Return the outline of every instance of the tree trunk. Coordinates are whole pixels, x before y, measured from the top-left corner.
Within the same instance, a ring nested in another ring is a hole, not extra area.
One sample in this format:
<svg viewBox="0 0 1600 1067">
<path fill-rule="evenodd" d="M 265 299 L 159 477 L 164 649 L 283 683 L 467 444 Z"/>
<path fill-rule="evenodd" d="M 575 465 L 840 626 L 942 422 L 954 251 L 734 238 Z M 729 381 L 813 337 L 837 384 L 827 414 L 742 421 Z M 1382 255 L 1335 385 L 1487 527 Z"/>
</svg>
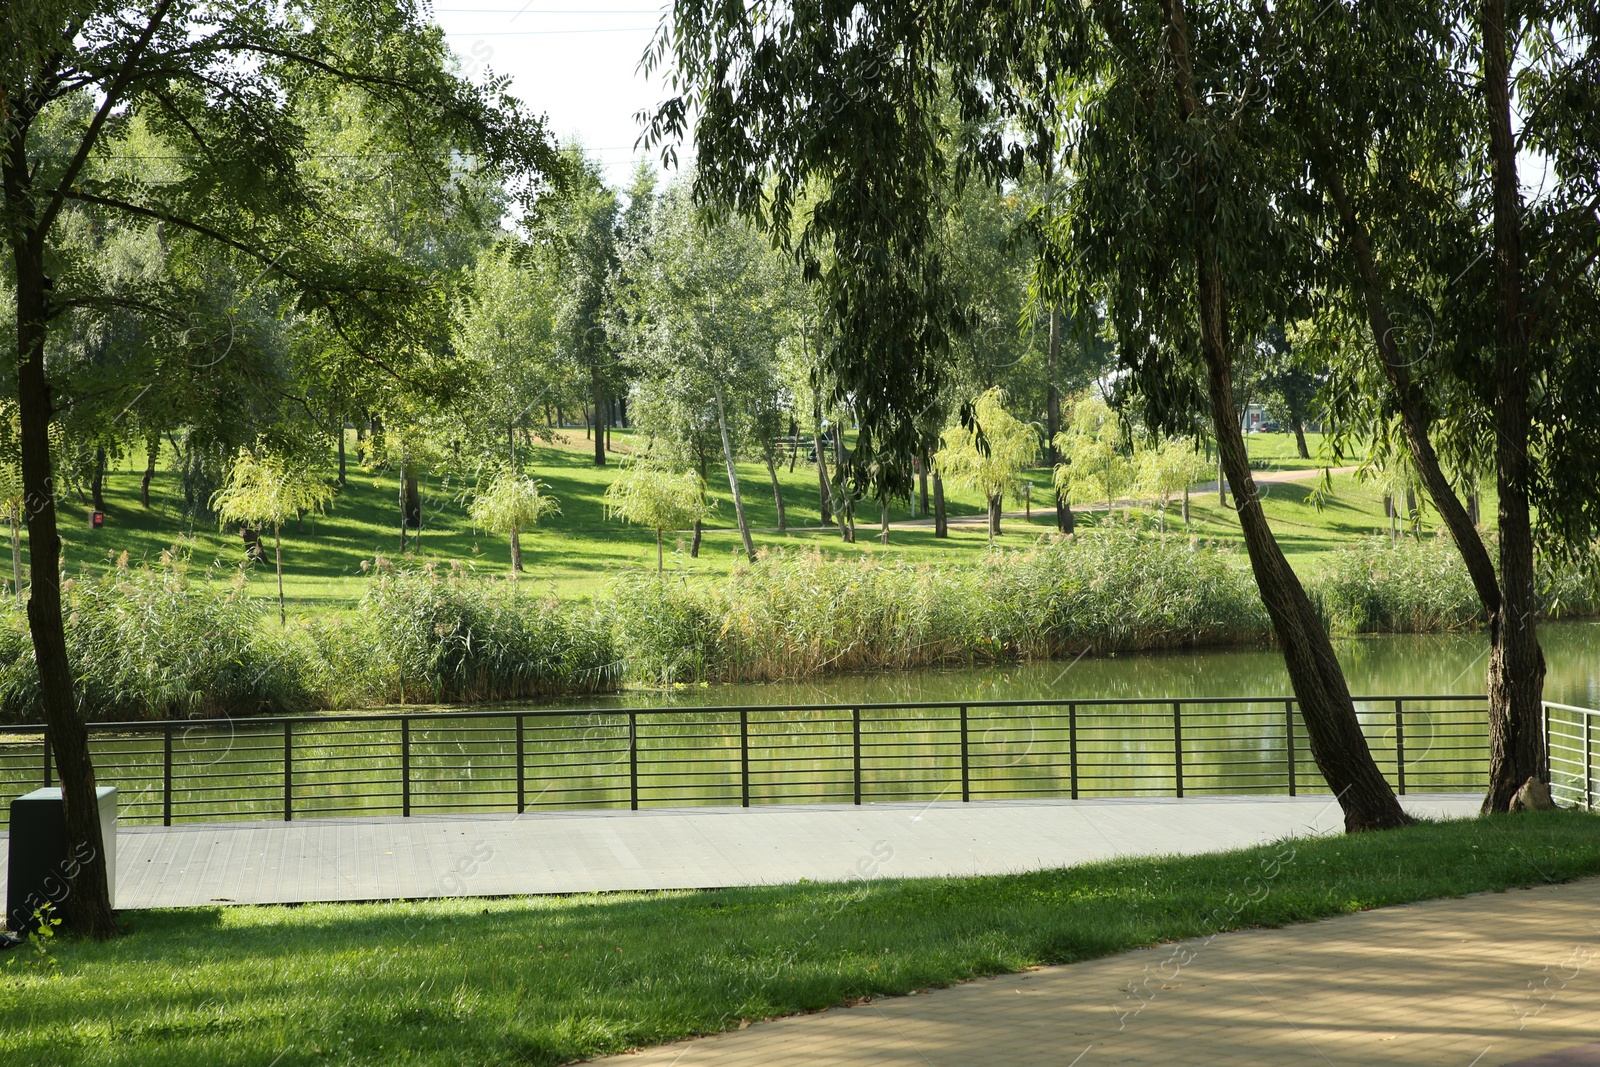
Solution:
<svg viewBox="0 0 1600 1067">
<path fill-rule="evenodd" d="M 928 457 L 924 456 L 919 464 L 918 475 L 918 493 L 920 502 L 919 517 L 925 517 L 930 513 L 929 494 L 929 479 L 928 472 L 930 461 Z"/>
<path fill-rule="evenodd" d="M 415 469 L 406 467 L 403 478 L 405 519 L 406 524 L 420 532 L 422 521 L 420 492 L 418 475 Z"/>
<path fill-rule="evenodd" d="M 719 388 L 715 393 L 720 435 L 729 483 L 735 509 L 737 523 L 747 557 L 752 563 L 757 559 L 748 521 L 743 504 L 725 413 L 724 403 Z"/>
<path fill-rule="evenodd" d="M 661 528 L 656 528 L 656 540 L 658 552 L 658 579 L 664 574 L 664 567 L 663 532 Z"/>
<path fill-rule="evenodd" d="M 832 435 L 835 457 L 835 468 L 842 467 L 845 461 L 845 450 L 842 437 L 842 431 L 840 425 L 836 423 L 832 428 Z"/>
<path fill-rule="evenodd" d="M 825 527 L 832 522 L 831 508 L 832 490 L 828 473 L 822 432 L 819 428 L 814 435 L 816 460 L 819 482 L 819 507 L 821 524 Z"/>
<path fill-rule="evenodd" d="M 780 483 L 773 457 L 769 453 L 767 459 L 767 466 L 772 485 L 777 513 L 777 529 L 780 534 L 786 533 L 786 511 Z"/>
<path fill-rule="evenodd" d="M 1054 491 L 1057 528 L 1060 533 L 1069 535 L 1075 533 L 1075 517 L 1071 507 L 1069 490 L 1057 486 Z"/>
<path fill-rule="evenodd" d="M 604 392 L 604 383 L 599 363 L 591 367 L 591 391 L 594 408 L 597 418 L 605 401 Z M 598 467 L 606 466 L 606 451 L 604 435 L 597 432 L 594 436 L 593 464 Z"/>
<path fill-rule="evenodd" d="M 932 473 L 933 491 L 933 510 L 935 522 L 935 538 L 945 538 L 949 537 L 946 504 L 943 490 L 942 477 L 939 471 L 936 467 Z"/>
<path fill-rule="evenodd" d="M 1221 453 L 1219 440 L 1219 449 L 1217 471 L 1217 478 L 1219 507 L 1227 507 L 1227 492 L 1228 486 Z"/>
<path fill-rule="evenodd" d="M 694 525 L 690 552 L 691 558 L 698 558 L 699 553 L 702 541 L 703 529 L 703 524 L 701 520 L 697 519 Z"/>
<path fill-rule="evenodd" d="M 1297 419 L 1294 424 L 1293 429 L 1296 440 L 1297 455 L 1300 459 L 1307 460 L 1311 458 L 1306 440 L 1303 419 Z"/>
<path fill-rule="evenodd" d="M 1047 353 L 1047 378 L 1046 413 L 1047 453 L 1049 464 L 1053 468 L 1060 462 L 1055 440 L 1060 430 L 1060 393 L 1057 381 L 1057 371 L 1061 342 L 1061 316 L 1059 310 L 1052 308 L 1049 313 L 1049 331 Z"/>
<path fill-rule="evenodd" d="M 104 485 L 107 461 L 106 453 L 104 447 L 97 447 L 94 473 L 92 481 L 91 494 L 91 501 L 93 509 L 101 512 L 105 511 L 104 498 Z"/>
<path fill-rule="evenodd" d="M 890 507 L 886 497 L 882 502 L 881 509 L 880 532 L 880 544 L 887 546 L 890 542 Z"/>
<path fill-rule="evenodd" d="M 12 505 L 8 510 L 8 519 L 10 528 L 14 585 L 14 590 L 19 609 L 24 607 L 22 567 L 21 562 L 20 527 L 20 515 L 16 505 Z"/>
<path fill-rule="evenodd" d="M 1521 231 L 1523 214 L 1510 112 L 1510 63 L 1505 0 L 1483 0 L 1480 13 L 1493 197 L 1496 473 L 1498 497 L 1500 608 L 1490 616 L 1491 647 L 1488 674 L 1490 734 L 1490 778 L 1483 811 L 1506 811 L 1518 788 L 1530 777 L 1549 782 L 1548 753 L 1542 727 L 1542 698 L 1545 662 L 1536 632 L 1537 605 L 1529 499 L 1529 335 L 1524 302 L 1524 254 Z"/>
<path fill-rule="evenodd" d="M 278 598 L 280 606 L 280 625 L 286 629 L 286 612 L 283 585 L 283 577 L 280 524 L 274 522 L 275 550 L 275 562 Z"/>
<path fill-rule="evenodd" d="M 513 528 L 510 532 L 509 536 L 511 571 L 514 580 L 518 573 L 524 571 L 520 540 L 520 530 Z"/>
<path fill-rule="evenodd" d="M 57 527 L 49 430 L 53 401 L 43 362 L 49 308 L 41 234 L 13 233 L 18 409 L 23 498 L 29 537 L 32 584 L 27 610 L 39 681 L 41 703 L 60 782 L 69 854 L 78 864 L 75 874 L 66 878 L 67 892 L 59 910 L 66 925 L 94 938 L 110 938 L 118 933 L 112 909 L 94 773 L 84 722 L 78 712 L 64 634 L 60 577 L 61 544 Z M 26 177 L 9 164 L 4 171 L 7 207 L 20 214 L 24 209 Z M 13 161 L 25 158 L 20 139 L 26 134 L 12 125 L 6 152 Z"/>
<path fill-rule="evenodd" d="M 1183 489 L 1182 508 L 1182 519 L 1186 530 L 1190 527 L 1190 487 L 1186 484 Z"/>
<path fill-rule="evenodd" d="M 159 452 L 159 437 L 152 439 L 147 445 L 147 464 L 141 479 L 140 490 L 141 506 L 147 509 L 150 507 L 150 486 L 154 476 Z"/>
<path fill-rule="evenodd" d="M 988 510 L 987 521 L 989 541 L 992 545 L 995 538 L 1001 535 L 1001 523 L 1003 500 L 1003 496 L 990 496 L 987 500 Z"/>
<path fill-rule="evenodd" d="M 1395 827 L 1411 823 L 1375 763 L 1360 726 L 1346 682 L 1320 618 L 1272 534 L 1253 481 L 1243 434 L 1235 418 L 1227 298 L 1218 253 L 1203 226 L 1196 244 L 1197 295 L 1200 342 L 1220 459 L 1234 489 L 1241 528 L 1263 602 L 1273 623 L 1307 731 L 1313 757 L 1343 809 L 1347 832 Z M 1189 122 L 1200 106 L 1194 90 L 1186 26 L 1180 0 L 1163 0 L 1169 28 L 1166 41 L 1182 121 Z M 1217 177 L 1209 173 L 1203 159 L 1193 160 L 1197 188 L 1204 188 Z"/>
</svg>

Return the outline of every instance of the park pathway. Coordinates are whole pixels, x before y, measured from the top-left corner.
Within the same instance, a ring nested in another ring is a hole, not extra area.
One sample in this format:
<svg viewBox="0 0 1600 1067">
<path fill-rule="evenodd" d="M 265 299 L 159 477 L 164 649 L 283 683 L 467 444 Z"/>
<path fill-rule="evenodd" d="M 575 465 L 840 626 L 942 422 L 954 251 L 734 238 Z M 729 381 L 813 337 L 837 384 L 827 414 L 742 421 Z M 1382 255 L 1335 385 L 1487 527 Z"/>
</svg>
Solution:
<svg viewBox="0 0 1600 1067">
<path fill-rule="evenodd" d="M 122 908 L 202 906 L 220 903 L 261 904 L 744 886 L 873 877 L 911 877 L 993 874 L 1067 866 L 1120 856 L 1221 851 L 1298 835 L 1335 832 L 1341 824 L 1339 808 L 1326 796 L 1260 796 L 906 803 L 611 810 L 446 816 L 339 818 L 122 827 L 118 835 L 116 906 Z M 1406 796 L 1408 811 L 1433 816 L 1467 816 L 1478 808 L 1476 795 Z"/>
<path fill-rule="evenodd" d="M 967 983 L 962 986 L 752 1025 L 747 1029 L 594 1062 L 594 1067 L 862 1067 L 870 1064 L 927 1067 L 1065 1067 L 1213 1065 L 1232 1067 L 1423 1065 L 1430 1067 L 1591 1067 L 1600 1063 L 1600 878 L 1581 882 L 1382 909 L 1276 930 L 1246 931 Z"/>
</svg>

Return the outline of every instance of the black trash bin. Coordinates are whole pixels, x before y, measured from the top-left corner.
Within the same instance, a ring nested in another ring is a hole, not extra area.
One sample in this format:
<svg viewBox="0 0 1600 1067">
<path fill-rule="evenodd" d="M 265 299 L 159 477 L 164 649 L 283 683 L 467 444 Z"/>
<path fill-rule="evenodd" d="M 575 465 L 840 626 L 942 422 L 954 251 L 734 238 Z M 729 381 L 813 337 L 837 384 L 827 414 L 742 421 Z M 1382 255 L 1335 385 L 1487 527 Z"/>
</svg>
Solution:
<svg viewBox="0 0 1600 1067">
<path fill-rule="evenodd" d="M 84 843 L 75 848 L 68 840 L 60 788 L 40 788 L 11 802 L 6 907 L 6 924 L 15 935 L 24 936 L 35 929 L 34 912 L 47 902 L 59 906 L 66 895 L 68 880 L 77 865 L 87 860 Z M 116 828 L 117 812 L 115 787 L 97 787 L 98 803 L 109 885 L 115 905 L 116 871 Z"/>
</svg>

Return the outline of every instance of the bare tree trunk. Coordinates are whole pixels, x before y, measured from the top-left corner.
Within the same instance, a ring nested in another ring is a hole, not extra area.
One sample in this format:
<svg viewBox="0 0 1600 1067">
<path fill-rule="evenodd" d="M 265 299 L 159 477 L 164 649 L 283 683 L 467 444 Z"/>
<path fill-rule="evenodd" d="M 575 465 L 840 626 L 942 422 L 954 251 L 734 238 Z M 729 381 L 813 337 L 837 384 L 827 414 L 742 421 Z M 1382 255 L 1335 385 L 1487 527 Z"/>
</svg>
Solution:
<svg viewBox="0 0 1600 1067">
<path fill-rule="evenodd" d="M 1046 427 L 1048 460 L 1052 468 L 1060 462 L 1055 440 L 1061 428 L 1060 393 L 1057 381 L 1057 372 L 1061 342 L 1061 316 L 1059 310 L 1051 308 L 1049 315 L 1049 331 L 1047 353 Z"/>
<path fill-rule="evenodd" d="M 596 362 L 591 368 L 591 389 L 594 408 L 597 418 L 605 400 L 604 393 L 604 382 L 599 364 Z M 594 434 L 594 444 L 593 461 L 595 466 L 602 467 L 606 465 L 606 448 L 603 434 L 598 433 Z"/>
<path fill-rule="evenodd" d="M 40 687 L 40 698 L 61 787 L 69 854 L 78 865 L 60 907 L 64 922 L 92 938 L 110 938 L 118 933 L 112 910 L 94 771 L 83 719 L 79 716 L 64 634 L 60 577 L 61 544 L 57 527 L 49 427 L 53 410 L 52 391 L 45 372 L 44 353 L 49 310 L 41 234 L 13 233 L 18 411 L 24 510 L 28 526 L 32 583 L 27 609 Z M 32 211 L 27 175 L 9 161 L 3 167 L 6 207 L 20 216 Z M 6 131 L 5 159 L 23 161 L 25 127 L 12 123 Z"/>
<path fill-rule="evenodd" d="M 1061 487 L 1054 487 L 1054 492 L 1057 528 L 1060 533 L 1069 535 L 1075 533 L 1075 517 L 1071 507 L 1069 490 Z"/>
<path fill-rule="evenodd" d="M 943 490 L 942 477 L 936 466 L 932 473 L 933 489 L 933 510 L 935 522 L 935 538 L 945 538 L 949 536 L 946 504 Z"/>
<path fill-rule="evenodd" d="M 1343 809 L 1347 832 L 1395 827 L 1411 823 L 1375 763 L 1360 726 L 1346 682 L 1320 618 L 1272 534 L 1253 481 L 1243 434 L 1235 417 L 1228 304 L 1220 259 L 1205 230 L 1196 243 L 1200 345 L 1207 373 L 1207 386 L 1222 466 L 1233 485 L 1241 527 L 1262 600 L 1273 623 L 1307 731 L 1313 757 Z M 1168 24 L 1166 43 L 1182 121 L 1189 122 L 1200 108 L 1193 84 L 1188 38 L 1181 0 L 1162 0 Z M 1201 158 L 1191 162 L 1201 189 L 1215 179 Z"/>
<path fill-rule="evenodd" d="M 691 558 L 698 558 L 703 536 L 703 525 L 701 520 L 697 519 L 694 525 L 690 552 Z"/>
<path fill-rule="evenodd" d="M 777 517 L 777 530 L 781 534 L 786 532 L 786 511 L 780 483 L 773 456 L 768 452 L 767 457 L 767 465 L 774 495 Z"/>
<path fill-rule="evenodd" d="M 520 531 L 514 528 L 510 532 L 509 539 L 510 549 L 511 569 L 514 580 L 516 575 L 524 570 L 520 540 Z"/>
<path fill-rule="evenodd" d="M 991 496 L 987 498 L 988 513 L 987 520 L 989 540 L 991 545 L 997 537 L 1001 535 L 1001 524 L 1003 501 L 1003 496 Z"/>
<path fill-rule="evenodd" d="M 94 510 L 103 512 L 105 508 L 104 503 L 104 485 L 107 461 L 106 453 L 104 447 L 97 447 L 96 452 L 95 468 L 91 488 L 91 502 Z"/>
<path fill-rule="evenodd" d="M 1293 430 L 1296 440 L 1297 454 L 1300 459 L 1308 460 L 1311 458 L 1306 440 L 1303 419 L 1295 419 Z"/>
<path fill-rule="evenodd" d="M 821 524 L 825 527 L 832 522 L 831 508 L 832 490 L 828 473 L 822 432 L 819 428 L 814 437 L 819 484 L 819 507 Z"/>
<path fill-rule="evenodd" d="M 749 560 L 754 563 L 756 555 L 748 521 L 743 504 L 726 418 L 724 404 L 719 388 L 715 393 L 719 426 L 725 462 L 739 530 L 745 551 Z"/>
<path fill-rule="evenodd" d="M 23 582 L 21 559 L 20 528 L 20 517 L 18 507 L 13 504 L 8 510 L 8 518 L 10 530 L 13 568 L 14 590 L 19 609 L 24 607 Z"/>
<path fill-rule="evenodd" d="M 147 464 L 141 479 L 140 490 L 141 506 L 147 509 L 150 507 L 150 486 L 154 476 L 160 447 L 159 437 L 154 437 L 147 444 Z"/>
<path fill-rule="evenodd" d="M 1530 778 L 1549 781 L 1548 753 L 1542 727 L 1542 698 L 1545 664 L 1536 629 L 1537 604 L 1529 496 L 1529 331 L 1524 301 L 1523 215 L 1510 110 L 1510 55 L 1506 22 L 1506 0 L 1483 0 L 1480 11 L 1493 195 L 1493 242 L 1495 293 L 1495 377 L 1496 474 L 1498 497 L 1500 603 L 1490 618 L 1491 647 L 1488 671 L 1490 734 L 1490 780 L 1483 811 L 1506 811 L 1519 787 Z"/>
</svg>

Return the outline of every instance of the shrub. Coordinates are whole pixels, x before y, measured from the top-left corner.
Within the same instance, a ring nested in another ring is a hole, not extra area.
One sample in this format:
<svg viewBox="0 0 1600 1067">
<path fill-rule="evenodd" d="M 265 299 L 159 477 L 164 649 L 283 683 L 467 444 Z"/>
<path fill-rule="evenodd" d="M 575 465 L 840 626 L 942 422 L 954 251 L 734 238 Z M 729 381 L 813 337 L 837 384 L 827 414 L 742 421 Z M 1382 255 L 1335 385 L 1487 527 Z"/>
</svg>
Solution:
<svg viewBox="0 0 1600 1067">
<path fill-rule="evenodd" d="M 383 565 L 362 600 L 352 629 L 343 633 L 363 639 L 362 649 L 340 641 L 328 648 L 330 665 L 376 683 L 378 699 L 402 703 L 435 702 L 485 702 L 571 692 L 591 692 L 613 687 L 619 675 L 609 627 L 590 605 L 524 597 L 489 590 L 489 583 L 469 577 L 459 565 L 442 574 L 432 565 L 416 568 Z"/>
<path fill-rule="evenodd" d="M 125 556 L 102 572 L 87 572 L 64 583 L 67 645 L 78 693 L 88 719 L 176 718 L 301 711 L 321 705 L 318 692 L 306 685 L 316 653 L 288 636 L 262 641 L 257 632 L 261 611 L 258 602 L 244 593 L 242 582 L 229 585 L 209 580 L 191 581 L 187 556 L 168 552 L 154 566 L 129 567 Z M 37 721 L 42 714 L 32 648 L 22 613 L 13 610 L 0 630 L 0 710 L 8 719 Z"/>
</svg>

